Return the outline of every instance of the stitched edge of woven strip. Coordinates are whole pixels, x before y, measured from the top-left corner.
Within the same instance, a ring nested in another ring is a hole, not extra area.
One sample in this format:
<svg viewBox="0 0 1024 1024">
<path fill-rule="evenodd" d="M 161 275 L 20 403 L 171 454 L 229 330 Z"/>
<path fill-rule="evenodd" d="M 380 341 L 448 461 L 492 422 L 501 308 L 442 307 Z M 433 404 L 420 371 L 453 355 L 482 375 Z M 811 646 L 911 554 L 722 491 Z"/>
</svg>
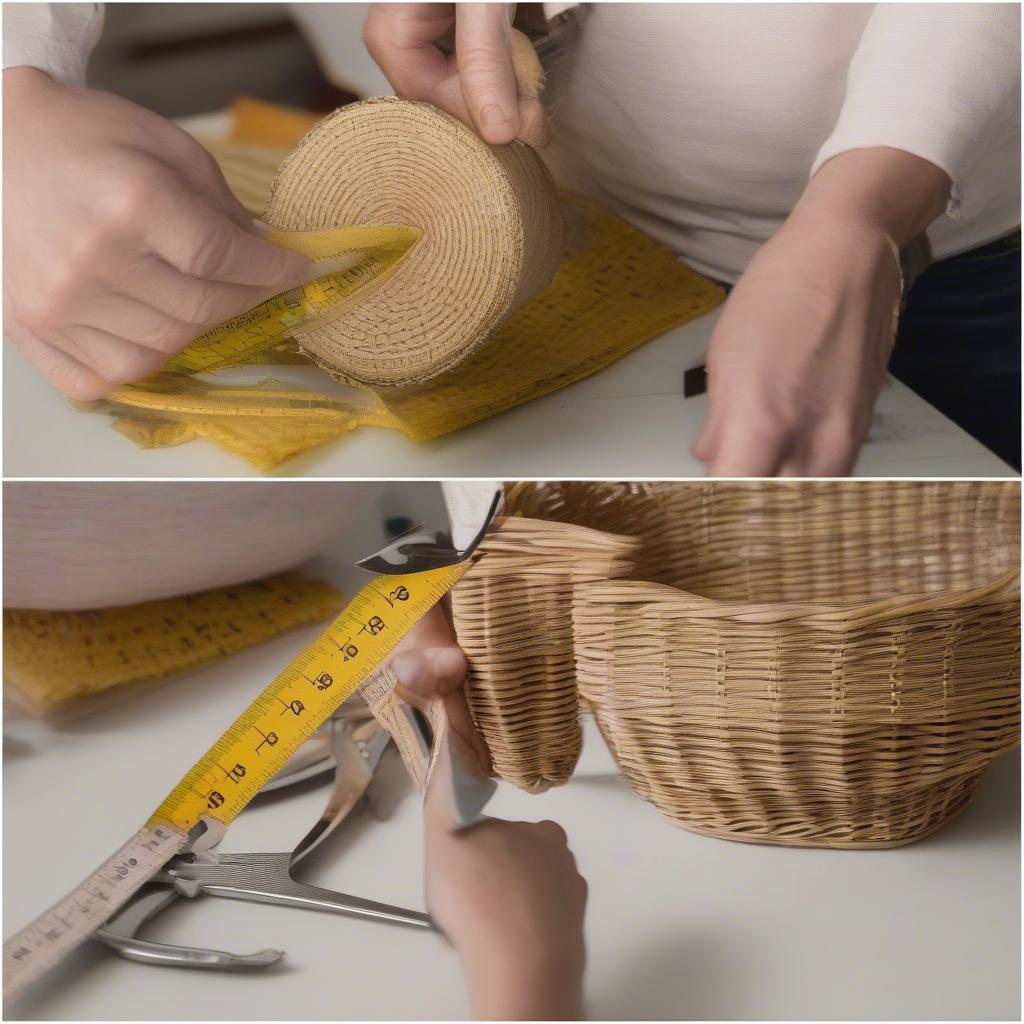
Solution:
<svg viewBox="0 0 1024 1024">
<path fill-rule="evenodd" d="M 554 185 L 541 159 L 524 143 L 490 147 L 462 123 L 429 104 L 386 97 L 343 106 L 317 124 L 280 166 L 271 188 L 264 219 L 279 229 L 310 230 L 356 225 L 398 225 L 418 228 L 424 233 L 389 278 L 361 296 L 360 302 L 297 334 L 301 348 L 332 377 L 354 385 L 395 387 L 427 381 L 449 370 L 479 347 L 510 312 L 527 302 L 551 280 L 560 259 L 563 227 Z"/>
<path fill-rule="evenodd" d="M 482 548 L 485 556 L 453 593 L 456 629 L 470 659 L 469 698 L 499 775 L 533 792 L 567 781 L 578 758 L 580 735 L 573 695 L 592 713 L 629 784 L 671 822 L 705 834 L 757 843 L 864 848 L 901 845 L 929 835 L 965 807 L 990 760 L 1020 742 L 1020 485 L 1000 482 L 843 482 L 514 484 L 505 488 L 508 517 Z"/>
</svg>

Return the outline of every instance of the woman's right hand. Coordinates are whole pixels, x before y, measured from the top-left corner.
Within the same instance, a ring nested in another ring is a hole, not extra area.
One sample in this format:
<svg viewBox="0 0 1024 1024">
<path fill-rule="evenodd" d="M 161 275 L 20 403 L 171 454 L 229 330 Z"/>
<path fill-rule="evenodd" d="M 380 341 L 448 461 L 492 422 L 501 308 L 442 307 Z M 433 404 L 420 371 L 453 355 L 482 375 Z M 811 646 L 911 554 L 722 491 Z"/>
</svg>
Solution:
<svg viewBox="0 0 1024 1024">
<path fill-rule="evenodd" d="M 475 1019 L 582 1019 L 584 957 L 583 923 L 588 886 L 577 870 L 564 830 L 551 820 L 537 823 L 488 819 L 459 832 L 451 832 L 450 761 L 442 756 L 436 762 L 425 805 L 426 903 L 436 923 L 455 947 L 466 977 Z M 442 608 L 437 607 L 421 620 L 402 642 L 391 664 L 400 682 L 400 696 L 418 706 L 439 696 L 445 700 L 448 726 L 475 755 L 482 772 L 490 769 L 486 746 L 473 725 L 462 689 L 467 665 Z"/>
<path fill-rule="evenodd" d="M 32 67 L 15 67 L 4 70 L 4 328 L 7 336 L 60 391 L 81 401 L 100 398 L 113 387 L 146 376 L 212 326 L 305 279 L 308 260 L 262 239 L 254 232 L 252 217 L 233 196 L 213 159 L 192 137 L 157 115 L 114 95 L 65 87 Z"/>
<path fill-rule="evenodd" d="M 488 819 L 459 832 L 451 832 L 449 808 L 431 797 L 442 789 L 445 779 L 435 779 L 427 798 L 425 814 L 426 896 L 431 915 L 458 953 L 466 977 L 474 1019 L 536 1020 L 583 1019 L 584 927 L 587 884 L 578 871 L 563 828 L 551 821 L 531 822 Z"/>
</svg>

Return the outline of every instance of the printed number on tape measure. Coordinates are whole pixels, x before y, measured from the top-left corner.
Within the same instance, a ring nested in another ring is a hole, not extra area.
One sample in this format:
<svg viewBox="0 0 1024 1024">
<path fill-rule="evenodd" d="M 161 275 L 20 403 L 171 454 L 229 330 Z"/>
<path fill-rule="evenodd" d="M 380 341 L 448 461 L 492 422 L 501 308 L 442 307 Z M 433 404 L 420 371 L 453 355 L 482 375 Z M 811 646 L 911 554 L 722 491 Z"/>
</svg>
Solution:
<svg viewBox="0 0 1024 1024">
<path fill-rule="evenodd" d="M 467 566 L 457 565 L 410 575 L 378 577 L 365 587 L 322 635 L 300 654 L 260 695 L 186 775 L 151 818 L 149 824 L 169 823 L 188 832 L 206 815 L 227 826 L 291 756 L 385 659 L 412 625 L 453 586 Z"/>
<path fill-rule="evenodd" d="M 190 833 L 204 816 L 227 826 L 311 735 L 378 669 L 408 631 L 454 586 L 470 564 L 465 562 L 414 574 L 376 577 L 358 593 L 327 630 L 284 669 L 236 720 L 179 783 L 151 817 L 146 826 L 70 894 L 4 944 L 4 1001 L 14 998 L 85 940 L 120 908 L 175 855 L 187 847 Z"/>
</svg>

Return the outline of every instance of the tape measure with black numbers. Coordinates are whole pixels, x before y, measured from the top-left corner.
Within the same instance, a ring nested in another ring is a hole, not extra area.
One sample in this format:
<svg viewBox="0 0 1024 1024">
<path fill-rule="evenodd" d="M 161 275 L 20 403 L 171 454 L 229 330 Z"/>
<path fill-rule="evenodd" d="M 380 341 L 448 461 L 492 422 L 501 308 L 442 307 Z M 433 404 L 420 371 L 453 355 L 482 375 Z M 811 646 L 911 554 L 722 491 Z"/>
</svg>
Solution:
<svg viewBox="0 0 1024 1024">
<path fill-rule="evenodd" d="M 385 662 L 403 636 L 455 585 L 471 563 L 465 561 L 421 572 L 378 576 L 365 586 L 319 638 L 296 657 L 262 692 L 186 774 L 148 820 L 145 826 L 72 892 L 4 944 L 4 1002 L 12 1000 L 90 936 L 171 859 L 211 828 L 225 828 L 319 727 Z"/>
</svg>

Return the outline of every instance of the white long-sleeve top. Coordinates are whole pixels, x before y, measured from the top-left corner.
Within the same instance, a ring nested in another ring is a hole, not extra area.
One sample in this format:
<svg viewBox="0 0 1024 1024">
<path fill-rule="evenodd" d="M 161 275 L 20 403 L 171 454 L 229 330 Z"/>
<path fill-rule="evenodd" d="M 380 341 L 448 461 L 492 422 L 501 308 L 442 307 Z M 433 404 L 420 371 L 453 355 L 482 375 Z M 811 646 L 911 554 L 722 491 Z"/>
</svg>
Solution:
<svg viewBox="0 0 1024 1024">
<path fill-rule="evenodd" d="M 586 5 L 577 39 L 549 83 L 556 130 L 551 160 L 564 183 L 594 196 L 711 276 L 732 282 L 790 212 L 811 175 L 830 157 L 854 148 L 888 146 L 914 153 L 942 168 L 954 182 L 949 210 L 928 231 L 936 259 L 966 250 L 1012 231 L 1020 222 L 1020 9 L 1018 4 L 815 4 L 599 4 Z M 4 67 L 26 62 L 64 81 L 76 82 L 100 30 L 102 13 L 96 4 L 5 4 Z M 321 47 L 362 48 L 352 19 L 353 5 L 301 4 L 295 14 L 314 26 Z"/>
<path fill-rule="evenodd" d="M 850 149 L 883 146 L 905 150 L 938 165 L 954 182 L 949 210 L 927 232 L 936 258 L 952 255 L 1008 233 L 1020 223 L 1020 9 L 1018 4 L 621 4 L 589 4 L 575 45 L 550 83 L 555 115 L 554 157 L 560 178 L 597 198 L 705 272 L 733 282 L 792 209 L 811 175 L 828 159 Z"/>
<path fill-rule="evenodd" d="M 61 83 L 79 87 L 84 86 L 88 59 L 100 38 L 103 25 L 103 5 L 98 3 L 3 3 L 3 68 L 22 66 L 34 67 L 44 71 Z"/>
</svg>

